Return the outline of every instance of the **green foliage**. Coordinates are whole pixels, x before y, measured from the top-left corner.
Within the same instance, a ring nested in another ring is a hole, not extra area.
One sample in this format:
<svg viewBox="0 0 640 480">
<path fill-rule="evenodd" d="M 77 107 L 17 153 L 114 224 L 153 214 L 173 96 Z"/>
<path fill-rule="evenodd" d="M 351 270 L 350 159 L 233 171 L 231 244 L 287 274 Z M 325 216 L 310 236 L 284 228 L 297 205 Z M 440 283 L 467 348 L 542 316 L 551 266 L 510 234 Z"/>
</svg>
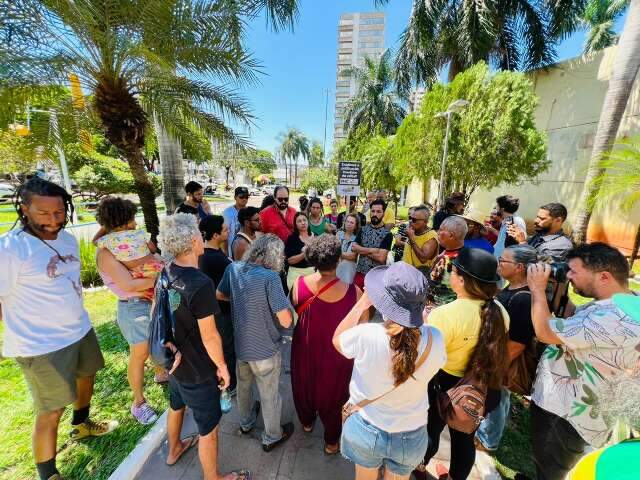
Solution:
<svg viewBox="0 0 640 480">
<path fill-rule="evenodd" d="M 270 151 L 264 150 L 252 150 L 246 153 L 246 160 L 248 164 L 255 169 L 256 175 L 261 174 L 265 174 L 270 175 L 278 167 Z"/>
<path fill-rule="evenodd" d="M 393 194 L 397 193 L 400 187 L 409 181 L 407 177 L 403 172 L 399 170 L 396 162 L 394 162 L 394 136 L 386 137 L 378 135 L 369 139 L 365 147 L 362 160 L 363 168 L 363 186 L 365 190 L 383 189 Z"/>
<path fill-rule="evenodd" d="M 81 191 L 90 193 L 99 198 L 105 195 L 116 194 L 134 193 L 136 191 L 134 181 L 127 163 L 116 158 L 106 156 L 93 151 L 91 152 L 84 152 L 80 158 L 87 159 L 87 164 L 78 169 L 74 176 Z M 160 177 L 154 174 L 149 174 L 150 179 L 157 195 L 161 190 L 161 181 Z M 77 157 L 74 161 L 78 161 Z"/>
<path fill-rule="evenodd" d="M 98 272 L 97 265 L 95 260 L 96 256 L 96 247 L 89 239 L 81 238 L 79 242 L 81 269 L 80 276 L 81 282 L 84 287 L 90 287 L 102 285 L 102 280 Z"/>
<path fill-rule="evenodd" d="M 619 142 L 600 162 L 601 174 L 593 181 L 597 186 L 595 195 L 590 199 L 589 208 L 593 209 L 598 202 L 604 204 L 616 197 L 622 200 L 621 206 L 624 212 L 629 212 L 640 199 L 640 136 L 635 136 Z"/>
<path fill-rule="evenodd" d="M 420 178 L 439 178 L 447 118 L 436 117 L 436 113 L 445 111 L 450 103 L 457 99 L 467 99 L 470 103 L 465 110 L 451 117 L 449 148 L 446 167 L 446 192 L 461 191 L 470 196 L 477 187 L 489 189 L 505 184 L 516 184 L 525 180 L 532 180 L 547 169 L 550 163 L 546 156 L 546 140 L 544 134 L 535 128 L 534 113 L 537 102 L 531 83 L 522 73 L 502 72 L 491 75 L 486 64 L 481 62 L 460 74 L 448 85 L 436 84 L 425 96 L 419 112 L 408 116 L 399 129 L 395 139 L 395 158 L 397 171 L 409 173 Z"/>
<path fill-rule="evenodd" d="M 332 188 L 336 185 L 337 179 L 334 173 L 325 168 L 319 167 L 311 167 L 306 169 L 302 176 L 301 183 L 301 191 L 306 192 L 310 189 L 314 189 L 320 192 L 328 190 Z"/>
<path fill-rule="evenodd" d="M 579 20 L 583 27 L 587 29 L 587 34 L 585 39 L 584 52 L 586 54 L 609 47 L 615 44 L 617 40 L 617 36 L 615 30 L 615 22 L 624 12 L 629 4 L 629 0 L 589 0 L 586 5 L 583 12 L 579 15 Z"/>
<path fill-rule="evenodd" d="M 34 171 L 37 163 L 36 144 L 34 144 L 33 137 L 29 135 L 25 136 L 20 136 L 10 130 L 0 131 L 0 173 L 26 173 Z"/>
<path fill-rule="evenodd" d="M 406 114 L 403 104 L 407 99 L 398 95 L 394 88 L 395 75 L 391 61 L 391 50 L 386 50 L 377 61 L 366 55 L 363 66 L 354 66 L 346 69 L 344 73 L 349 76 L 355 78 L 357 89 L 356 95 L 348 101 L 344 108 L 344 130 L 350 135 L 360 128 L 364 128 L 371 136 L 377 129 L 384 135 L 394 134 Z"/>
<path fill-rule="evenodd" d="M 280 152 L 286 169 L 288 165 L 289 171 L 289 181 L 295 189 L 297 186 L 297 170 L 298 164 L 301 158 L 309 160 L 310 152 L 309 140 L 302 132 L 295 128 L 290 128 L 285 132 L 280 134 Z"/>
<path fill-rule="evenodd" d="M 311 146 L 310 151 L 308 162 L 310 167 L 320 167 L 324 165 L 324 151 L 322 145 L 317 141 L 313 141 Z"/>
</svg>

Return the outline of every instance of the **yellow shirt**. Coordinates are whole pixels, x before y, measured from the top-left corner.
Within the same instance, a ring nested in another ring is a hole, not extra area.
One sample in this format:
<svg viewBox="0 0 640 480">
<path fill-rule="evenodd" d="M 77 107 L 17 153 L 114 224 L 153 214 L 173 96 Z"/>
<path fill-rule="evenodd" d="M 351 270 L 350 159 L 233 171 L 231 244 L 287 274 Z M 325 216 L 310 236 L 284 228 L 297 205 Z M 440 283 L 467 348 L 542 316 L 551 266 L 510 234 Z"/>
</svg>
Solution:
<svg viewBox="0 0 640 480">
<path fill-rule="evenodd" d="M 392 205 L 388 205 L 384 213 L 382 221 L 383 224 L 391 224 L 395 225 L 395 221 L 396 221 L 394 210 L 391 206 Z M 367 223 L 370 223 L 370 210 L 368 210 L 366 214 L 366 217 Z"/>
<path fill-rule="evenodd" d="M 459 377 L 463 377 L 471 355 L 477 343 L 481 324 L 480 310 L 483 300 L 458 299 L 450 303 L 436 308 L 429 313 L 427 323 L 439 329 L 443 334 L 448 359 L 443 369 L 447 373 Z M 496 301 L 502 312 L 506 329 L 509 329 L 509 317 L 504 307 Z"/>
<path fill-rule="evenodd" d="M 422 263 L 407 240 L 407 243 L 404 248 L 402 260 L 403 261 L 415 267 L 431 267 L 435 258 L 437 257 L 437 249 L 435 250 L 434 257 Z M 414 237 L 414 241 L 421 250 L 426 243 L 433 239 L 437 240 L 438 236 L 436 230 L 430 229 Z"/>
</svg>

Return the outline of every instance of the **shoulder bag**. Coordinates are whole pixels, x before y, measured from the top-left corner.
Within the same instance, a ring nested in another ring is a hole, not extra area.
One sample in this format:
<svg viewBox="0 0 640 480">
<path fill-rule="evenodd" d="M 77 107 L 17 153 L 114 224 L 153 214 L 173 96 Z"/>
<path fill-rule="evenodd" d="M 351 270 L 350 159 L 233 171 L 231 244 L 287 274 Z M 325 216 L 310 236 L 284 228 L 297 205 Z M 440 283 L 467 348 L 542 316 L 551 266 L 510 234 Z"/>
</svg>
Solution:
<svg viewBox="0 0 640 480">
<path fill-rule="evenodd" d="M 365 399 L 355 404 L 348 402 L 343 405 L 341 413 L 343 425 L 350 416 L 365 407 L 381 399 L 397 389 L 404 382 L 393 387 L 393 388 L 373 399 Z M 432 335 L 430 331 L 428 331 L 429 336 L 427 345 L 423 353 L 417 362 L 415 370 L 418 370 L 426 360 L 430 352 L 432 344 Z"/>
<path fill-rule="evenodd" d="M 296 308 L 296 314 L 300 317 L 304 311 L 306 311 L 315 300 L 323 293 L 340 281 L 340 279 L 336 277 L 336 278 L 332 280 L 316 292 L 313 296 L 308 299 L 302 304 Z M 298 281 L 303 280 L 300 276 Z"/>
<path fill-rule="evenodd" d="M 534 336 L 529 344 L 525 346 L 524 351 L 514 359 L 509 365 L 504 383 L 506 387 L 512 392 L 516 393 L 523 396 L 528 396 L 531 392 L 537 364 L 537 340 Z M 530 296 L 530 292 L 526 291 L 523 291 L 513 294 L 506 306 L 507 311 L 513 299 L 520 294 L 525 294 Z"/>
</svg>

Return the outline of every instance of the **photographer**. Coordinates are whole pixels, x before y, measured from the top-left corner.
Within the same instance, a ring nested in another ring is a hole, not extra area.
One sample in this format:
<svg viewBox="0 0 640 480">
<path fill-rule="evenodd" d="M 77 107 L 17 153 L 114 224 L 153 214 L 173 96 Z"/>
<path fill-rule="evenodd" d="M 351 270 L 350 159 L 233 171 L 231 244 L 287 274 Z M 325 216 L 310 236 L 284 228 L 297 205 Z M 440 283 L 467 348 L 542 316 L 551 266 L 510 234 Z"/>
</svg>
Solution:
<svg viewBox="0 0 640 480">
<path fill-rule="evenodd" d="M 528 267 L 527 279 L 532 297 L 532 318 L 537 340 L 549 344 L 540 361 L 532 395 L 531 415 L 533 456 L 538 479 L 563 479 L 584 452 L 587 445 L 598 448 L 607 442 L 612 426 L 603 416 L 599 408 L 601 390 L 605 384 L 635 366 L 639 354 L 634 348 L 640 335 L 640 325 L 632 321 L 612 300 L 613 295 L 619 293 L 631 293 L 628 287 L 629 266 L 624 256 L 614 248 L 602 243 L 593 243 L 579 246 L 569 251 L 567 256 L 569 268 L 567 276 L 577 293 L 595 300 L 578 308 L 573 316 L 564 319 L 555 317 L 550 313 L 545 292 L 551 273 L 551 266 L 539 263 Z"/>
<path fill-rule="evenodd" d="M 573 246 L 572 241 L 567 237 L 562 228 L 563 224 L 567 217 L 567 209 L 561 203 L 550 203 L 540 207 L 538 211 L 534 224 L 535 234 L 527 240 L 525 231 L 514 225 L 509 226 L 508 230 L 508 234 L 514 238 L 520 244 L 526 244 L 530 245 L 537 250 L 540 255 L 544 255 L 549 257 L 556 262 L 564 260 L 568 252 Z"/>
</svg>

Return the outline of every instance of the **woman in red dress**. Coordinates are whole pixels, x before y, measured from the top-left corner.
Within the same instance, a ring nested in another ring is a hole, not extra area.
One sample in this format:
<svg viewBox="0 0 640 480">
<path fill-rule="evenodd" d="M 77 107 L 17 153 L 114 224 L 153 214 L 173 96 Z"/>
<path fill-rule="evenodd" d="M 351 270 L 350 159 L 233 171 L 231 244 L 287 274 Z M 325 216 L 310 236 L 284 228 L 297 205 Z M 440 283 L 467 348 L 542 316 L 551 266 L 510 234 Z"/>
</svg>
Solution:
<svg viewBox="0 0 640 480">
<path fill-rule="evenodd" d="M 349 399 L 349 386 L 353 363 L 338 353 L 333 346 L 332 339 L 336 328 L 362 295 L 362 291 L 358 287 L 344 283 L 337 278 L 336 269 L 341 256 L 341 244 L 335 236 L 324 234 L 314 238 L 308 243 L 305 253 L 306 261 L 316 268 L 317 272 L 297 279 L 292 290 L 292 299 L 299 317 L 293 336 L 291 359 L 291 370 L 293 397 L 296 411 L 306 433 L 311 432 L 318 415 L 324 426 L 325 454 L 336 454 L 339 450 L 339 440 L 341 433 L 341 407 Z"/>
</svg>

